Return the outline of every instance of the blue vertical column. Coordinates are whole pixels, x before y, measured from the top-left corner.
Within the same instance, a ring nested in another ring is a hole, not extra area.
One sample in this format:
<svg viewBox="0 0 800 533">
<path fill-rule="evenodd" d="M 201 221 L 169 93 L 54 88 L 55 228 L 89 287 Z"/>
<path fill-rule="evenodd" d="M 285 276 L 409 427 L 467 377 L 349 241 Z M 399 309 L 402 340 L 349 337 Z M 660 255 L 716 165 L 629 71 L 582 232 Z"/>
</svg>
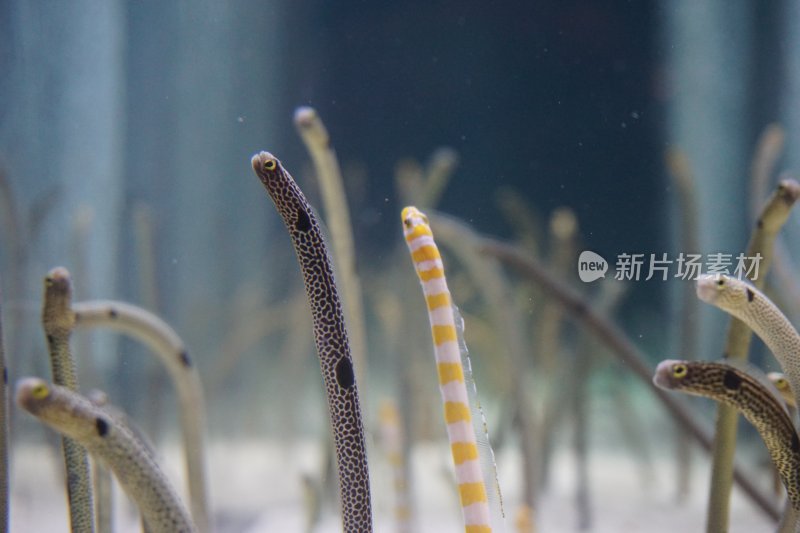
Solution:
<svg viewBox="0 0 800 533">
<path fill-rule="evenodd" d="M 747 196 L 749 170 L 753 139 L 749 122 L 749 90 L 751 67 L 752 30 L 751 23 L 753 6 L 749 2 L 720 0 L 697 2 L 690 0 L 677 0 L 662 3 L 663 28 L 662 43 L 666 64 L 663 91 L 667 98 L 666 117 L 666 143 L 680 148 L 688 157 L 695 175 L 700 213 L 699 222 L 701 251 L 704 255 L 719 252 L 735 254 L 745 249 L 750 231 L 747 216 Z M 726 318 L 704 309 L 700 353 L 712 358 L 719 353 Z"/>
</svg>

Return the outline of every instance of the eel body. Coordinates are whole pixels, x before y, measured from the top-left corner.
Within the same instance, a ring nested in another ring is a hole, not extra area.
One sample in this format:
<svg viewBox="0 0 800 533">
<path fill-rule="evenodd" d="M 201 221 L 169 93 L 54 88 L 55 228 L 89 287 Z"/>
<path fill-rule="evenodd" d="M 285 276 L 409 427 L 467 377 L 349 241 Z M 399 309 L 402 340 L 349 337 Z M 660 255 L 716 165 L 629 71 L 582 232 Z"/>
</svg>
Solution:
<svg viewBox="0 0 800 533">
<path fill-rule="evenodd" d="M 189 493 L 189 503 L 196 526 L 201 533 L 211 532 L 210 508 L 205 459 L 206 427 L 206 411 L 202 385 L 198 371 L 183 341 L 174 329 L 159 317 L 143 308 L 124 302 L 108 300 L 96 300 L 74 303 L 71 308 L 74 330 L 104 327 L 123 333 L 148 346 L 165 367 L 175 389 L 179 404 L 179 413 Z"/>
<path fill-rule="evenodd" d="M 443 263 L 426 216 L 414 206 L 404 208 L 401 214 L 405 239 L 426 300 L 433 341 L 441 394 L 464 520 L 467 533 L 487 533 L 493 531 L 493 522 L 502 524 L 502 510 L 496 510 L 494 519 L 489 497 L 497 494 L 498 507 L 500 503 L 496 474 L 492 480 L 481 464 L 494 463 L 491 450 L 485 432 L 476 431 L 475 425 L 476 421 L 473 414 L 477 406 L 473 391 L 472 398 L 467 385 L 473 386 L 470 367 L 465 369 L 462 363 L 462 347 L 459 342 L 459 325 L 456 321 L 456 314 L 445 277 Z M 483 437 L 483 445 L 479 446 L 478 434 Z"/>
<path fill-rule="evenodd" d="M 736 365 L 720 362 L 666 360 L 659 364 L 654 374 L 653 383 L 662 388 L 710 398 L 736 408 L 759 432 L 778 471 L 794 510 L 800 511 L 800 441 L 795 427 L 781 398 L 772 391 L 766 378 L 760 379 Z"/>
<path fill-rule="evenodd" d="M 42 323 L 49 352 L 53 379 L 54 383 L 74 391 L 78 391 L 78 383 L 75 362 L 70 346 L 70 340 L 74 325 L 74 319 L 70 307 L 72 299 L 72 283 L 70 273 L 64 267 L 56 267 L 49 271 L 44 280 L 44 293 L 42 311 Z M 67 493 L 71 531 L 95 532 L 93 494 L 88 457 L 85 449 L 68 437 L 62 437 L 62 450 L 65 464 Z"/>
<path fill-rule="evenodd" d="M 118 419 L 84 397 L 64 387 L 49 384 L 38 378 L 23 378 L 16 385 L 16 401 L 19 406 L 55 430 L 79 444 L 113 471 L 124 490 L 138 506 L 150 533 L 195 533 L 196 529 L 188 513 L 146 446 Z"/>
<path fill-rule="evenodd" d="M 301 190 L 277 158 L 267 152 L 261 152 L 252 157 L 252 166 L 273 201 L 289 232 L 301 269 L 312 315 L 315 340 L 325 386 L 336 451 L 344 530 L 348 533 L 364 533 L 372 531 L 372 516 L 365 441 L 358 393 L 342 308 L 334 280 L 332 267 L 317 219 Z"/>
<path fill-rule="evenodd" d="M 758 289 L 746 282 L 726 275 L 709 275 L 698 278 L 696 289 L 699 298 L 727 312 L 745 323 L 761 338 L 777 359 L 790 383 L 795 395 L 796 404 L 800 404 L 797 400 L 800 392 L 800 335 L 785 316 L 771 300 Z"/>
</svg>

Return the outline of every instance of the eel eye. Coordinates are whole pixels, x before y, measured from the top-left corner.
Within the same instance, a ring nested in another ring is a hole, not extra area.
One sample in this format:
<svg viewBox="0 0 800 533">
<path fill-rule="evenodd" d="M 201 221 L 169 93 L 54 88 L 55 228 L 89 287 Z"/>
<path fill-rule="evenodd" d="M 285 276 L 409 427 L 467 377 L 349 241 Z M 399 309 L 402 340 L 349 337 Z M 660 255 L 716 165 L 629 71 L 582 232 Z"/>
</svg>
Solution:
<svg viewBox="0 0 800 533">
<path fill-rule="evenodd" d="M 403 222 L 405 227 L 409 229 L 412 227 L 412 223 L 410 218 L 406 218 Z"/>
<path fill-rule="evenodd" d="M 31 393 L 34 399 L 39 400 L 45 399 L 49 394 L 49 388 L 43 384 L 39 384 L 32 389 Z"/>
<path fill-rule="evenodd" d="M 276 166 L 277 166 L 275 160 L 269 159 L 271 160 L 267 160 L 264 164 L 264 168 L 269 171 L 275 170 Z"/>
<path fill-rule="evenodd" d="M 717 285 L 721 287 L 722 286 L 726 283 L 725 282 L 723 278 L 719 278 L 717 281 Z"/>
<path fill-rule="evenodd" d="M 788 388 L 788 382 L 785 378 L 781 378 L 777 380 L 776 380 L 774 384 L 777 389 L 782 390 L 787 390 Z"/>
<path fill-rule="evenodd" d="M 677 364 L 673 366 L 673 377 L 680 379 L 686 376 L 688 372 L 687 366 L 683 364 Z"/>
</svg>

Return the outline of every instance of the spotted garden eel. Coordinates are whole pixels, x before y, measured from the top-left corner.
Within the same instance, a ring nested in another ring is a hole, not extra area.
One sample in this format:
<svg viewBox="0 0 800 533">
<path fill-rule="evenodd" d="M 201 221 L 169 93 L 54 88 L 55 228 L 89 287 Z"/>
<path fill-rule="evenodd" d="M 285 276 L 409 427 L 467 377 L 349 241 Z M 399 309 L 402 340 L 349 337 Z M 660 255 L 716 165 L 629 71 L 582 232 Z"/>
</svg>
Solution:
<svg viewBox="0 0 800 533">
<path fill-rule="evenodd" d="M 560 302 L 576 322 L 584 327 L 614 354 L 638 378 L 647 382 L 674 420 L 689 432 L 705 450 L 712 450 L 712 439 L 708 432 L 696 419 L 693 413 L 677 398 L 652 384 L 652 369 L 646 362 L 645 356 L 625 333 L 601 314 L 595 311 L 584 297 L 551 274 L 534 258 L 518 246 L 514 246 L 483 236 L 480 246 L 481 251 L 496 257 Z M 735 481 L 755 504 L 769 516 L 777 520 L 780 516 L 780 512 L 774 502 L 774 498 L 760 490 L 740 468 L 734 466 L 733 471 Z"/>
<path fill-rule="evenodd" d="M 775 388 L 784 402 L 791 418 L 794 420 L 797 415 L 795 400 L 791 385 L 788 380 L 782 372 L 767 372 L 766 377 Z M 773 481 L 773 485 L 776 494 L 780 494 L 781 480 L 776 470 Z"/>
<path fill-rule="evenodd" d="M 289 232 L 301 269 L 312 315 L 315 340 L 325 386 L 336 451 L 344 531 L 348 533 L 366 533 L 372 531 L 372 517 L 369 480 L 363 426 L 355 376 L 341 304 L 334 280 L 332 267 L 317 219 L 301 190 L 277 158 L 267 152 L 261 152 L 252 157 L 252 166 L 273 201 Z"/>
<path fill-rule="evenodd" d="M 107 328 L 127 335 L 148 346 L 160 361 L 168 373 L 175 390 L 179 405 L 179 414 L 191 510 L 196 526 L 201 533 L 210 532 L 210 510 L 205 459 L 205 441 L 206 411 L 203 391 L 198 370 L 183 341 L 176 331 L 158 316 L 142 308 L 125 302 L 108 300 L 95 300 L 74 303 L 71 308 L 74 330 L 100 328 Z"/>
<path fill-rule="evenodd" d="M 70 273 L 64 267 L 56 267 L 49 272 L 44 280 L 44 292 L 42 312 L 42 322 L 49 352 L 54 383 L 74 391 L 78 390 L 78 385 L 74 359 L 70 349 L 70 340 L 75 321 L 71 311 L 72 285 Z M 63 436 L 62 441 L 62 450 L 65 462 L 67 493 L 71 531 L 94 532 L 94 508 L 88 457 L 85 450 L 68 436 Z"/>
<path fill-rule="evenodd" d="M 800 440 L 788 412 L 780 398 L 762 380 L 734 365 L 720 362 L 665 360 L 657 366 L 653 379 L 654 384 L 662 388 L 710 398 L 736 408 L 759 432 L 781 477 L 793 509 L 800 512 Z"/>
<path fill-rule="evenodd" d="M 466 350 L 459 336 L 461 317 L 457 316 L 446 281 L 441 257 L 426 216 L 414 206 L 403 208 L 401 215 L 405 238 L 426 300 L 431 327 L 440 388 L 463 516 L 467 533 L 488 533 L 502 528 L 502 511 L 496 472 L 486 472 L 484 465 L 494 465 L 493 455 L 488 442 L 483 417 L 475 397 L 475 387 L 468 358 L 462 365 Z"/>
<path fill-rule="evenodd" d="M 725 311 L 747 324 L 764 342 L 776 357 L 791 385 L 795 396 L 795 403 L 798 404 L 798 391 L 800 391 L 800 336 L 783 313 L 760 291 L 747 282 L 725 275 L 711 275 L 699 278 L 697 282 L 697 294 L 700 299 Z"/>
<path fill-rule="evenodd" d="M 732 488 L 732 474 L 734 470 L 734 459 L 737 437 L 737 411 L 723 404 L 719 404 L 716 415 L 712 456 L 712 471 L 708 504 L 707 531 L 726 531 L 730 529 L 729 520 L 730 497 Z M 746 257 L 755 257 L 761 255 L 757 278 L 751 281 L 761 290 L 774 258 L 776 240 L 781 229 L 787 221 L 800 194 L 800 183 L 791 179 L 782 180 L 775 188 L 773 193 L 763 206 L 752 229 L 745 253 Z M 726 360 L 747 361 L 753 330 L 741 320 L 733 318 L 729 323 L 723 350 Z"/>
<path fill-rule="evenodd" d="M 331 143 L 329 133 L 316 110 L 306 105 L 295 110 L 294 121 L 296 128 L 308 150 L 315 168 L 330 237 L 333 258 L 336 264 L 339 286 L 344 297 L 344 307 L 349 324 L 349 343 L 357 374 L 357 379 L 361 385 L 360 393 L 365 406 L 368 406 L 365 375 L 367 374 L 365 322 L 361 284 L 357 274 L 353 232 L 345 190 L 344 182 L 336 154 Z"/>
<path fill-rule="evenodd" d="M 19 406 L 47 425 L 81 445 L 93 456 L 112 470 L 125 491 L 138 506 L 150 533 L 196 533 L 190 516 L 146 447 L 124 424 L 88 399 L 64 387 L 49 384 L 38 378 L 23 378 L 16 385 L 16 401 Z"/>
</svg>

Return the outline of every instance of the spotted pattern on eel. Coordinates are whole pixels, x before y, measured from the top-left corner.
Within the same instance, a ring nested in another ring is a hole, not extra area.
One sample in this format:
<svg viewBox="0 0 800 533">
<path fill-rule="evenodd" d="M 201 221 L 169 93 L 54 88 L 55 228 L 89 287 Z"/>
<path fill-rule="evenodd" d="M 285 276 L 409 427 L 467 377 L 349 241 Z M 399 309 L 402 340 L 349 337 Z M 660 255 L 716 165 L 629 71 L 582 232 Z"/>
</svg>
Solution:
<svg viewBox="0 0 800 533">
<path fill-rule="evenodd" d="M 70 273 L 63 267 L 56 267 L 48 272 L 44 280 L 44 294 L 42 310 L 42 323 L 50 356 L 53 382 L 74 391 L 78 391 L 78 384 L 74 358 L 70 348 L 70 339 L 74 326 L 74 317 L 70 310 L 72 295 L 72 285 Z M 71 530 L 85 532 L 95 532 L 93 494 L 88 457 L 84 449 L 68 437 L 62 437 L 62 449 L 65 463 L 67 495 Z"/>
<path fill-rule="evenodd" d="M 147 530 L 152 533 L 196 533 L 195 527 L 188 512 L 147 448 L 127 426 L 85 397 L 64 387 L 49 384 L 38 378 L 23 378 L 16 385 L 16 401 L 19 406 L 55 430 L 79 444 L 113 471 L 124 490 L 137 504 L 147 526 Z"/>
<path fill-rule="evenodd" d="M 267 152 L 261 152 L 252 157 L 252 166 L 273 201 L 287 228 L 301 268 L 312 314 L 314 335 L 325 386 L 336 451 L 344 531 L 348 533 L 364 533 L 372 531 L 372 513 L 370 499 L 370 489 L 363 426 L 355 376 L 341 304 L 335 284 L 330 260 L 317 219 L 301 190 L 277 158 Z"/>
<path fill-rule="evenodd" d="M 793 508 L 800 512 L 800 441 L 792 421 L 781 399 L 758 378 L 733 365 L 721 362 L 687 361 L 667 360 L 659 363 L 653 378 L 653 383 L 662 388 L 710 398 L 736 408 L 759 432 L 779 473 Z"/>
<path fill-rule="evenodd" d="M 800 405 L 797 398 L 800 391 L 800 336 L 786 317 L 770 299 L 759 290 L 746 282 L 726 275 L 710 275 L 700 277 L 697 281 L 696 291 L 699 298 L 727 312 L 745 323 L 761 338 L 777 359 L 790 383 L 795 395 L 796 404 Z"/>
</svg>

